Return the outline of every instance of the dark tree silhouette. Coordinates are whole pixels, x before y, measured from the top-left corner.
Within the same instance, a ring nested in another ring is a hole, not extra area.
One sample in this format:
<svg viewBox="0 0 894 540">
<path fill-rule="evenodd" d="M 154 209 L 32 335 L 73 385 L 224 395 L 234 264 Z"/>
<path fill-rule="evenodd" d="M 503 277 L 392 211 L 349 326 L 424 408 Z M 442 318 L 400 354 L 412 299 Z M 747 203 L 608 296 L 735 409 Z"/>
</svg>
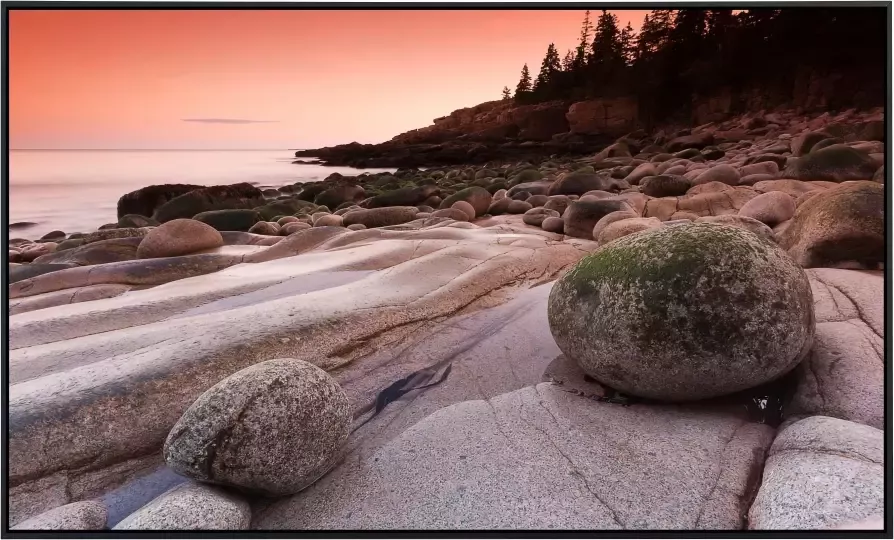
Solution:
<svg viewBox="0 0 894 540">
<path fill-rule="evenodd" d="M 512 96 L 510 89 L 506 86 L 505 85 L 502 91 L 502 98 L 505 102 L 505 100 L 510 100 Z"/>
<path fill-rule="evenodd" d="M 648 122 L 674 116 L 682 118 L 690 114 L 694 97 L 714 95 L 719 92 L 739 92 L 758 88 L 765 94 L 790 98 L 797 87 L 803 93 L 810 84 L 810 77 L 835 74 L 854 94 L 828 106 L 853 106 L 859 100 L 883 103 L 885 88 L 883 74 L 887 51 L 886 9 L 881 8 L 835 8 L 750 9 L 735 14 L 729 9 L 651 10 L 645 18 L 637 34 L 630 23 L 620 30 L 616 16 L 602 10 L 593 28 L 589 10 L 585 14 L 577 47 L 561 59 L 551 43 L 534 85 L 526 65 L 515 92 L 515 102 L 527 103 L 558 99 L 571 101 L 599 97 L 629 96 L 637 99 L 642 117 Z"/>
<path fill-rule="evenodd" d="M 532 89 L 532 83 L 530 73 L 527 64 L 524 64 L 518 84 L 517 84 L 514 98 L 518 102 L 524 102 L 529 100 Z"/>
</svg>

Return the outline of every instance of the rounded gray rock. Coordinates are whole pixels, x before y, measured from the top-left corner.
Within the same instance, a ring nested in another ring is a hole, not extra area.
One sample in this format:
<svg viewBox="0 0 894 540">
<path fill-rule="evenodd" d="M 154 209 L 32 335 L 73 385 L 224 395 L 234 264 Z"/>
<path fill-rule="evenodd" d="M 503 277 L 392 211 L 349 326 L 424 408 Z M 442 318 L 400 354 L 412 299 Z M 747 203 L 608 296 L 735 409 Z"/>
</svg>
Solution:
<svg viewBox="0 0 894 540">
<path fill-rule="evenodd" d="M 695 400 L 733 393 L 775 379 L 792 369 L 810 349 L 815 329 L 812 293 L 806 274 L 782 249 L 750 233 L 733 227 L 707 223 L 690 223 L 643 232 L 616 240 L 581 260 L 574 268 L 557 281 L 550 294 L 548 315 L 551 331 L 560 349 L 599 382 L 621 391 L 648 398 L 677 401 Z"/>
<path fill-rule="evenodd" d="M 325 371 L 304 361 L 286 358 L 266 361 L 242 370 L 224 379 L 200 396 L 184 413 L 169 433 L 163 451 L 165 461 L 175 472 L 200 481 L 228 485 L 271 496 L 279 496 L 297 493 L 315 481 L 334 465 L 349 434 L 352 418 L 350 403 L 344 391 Z"/>
</svg>

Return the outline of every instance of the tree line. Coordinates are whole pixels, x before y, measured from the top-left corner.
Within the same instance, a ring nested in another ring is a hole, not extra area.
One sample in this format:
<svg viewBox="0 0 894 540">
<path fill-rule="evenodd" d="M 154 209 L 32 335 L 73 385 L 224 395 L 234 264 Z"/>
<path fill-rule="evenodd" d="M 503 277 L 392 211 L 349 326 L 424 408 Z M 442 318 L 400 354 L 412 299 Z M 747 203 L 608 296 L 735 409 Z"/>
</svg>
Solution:
<svg viewBox="0 0 894 540">
<path fill-rule="evenodd" d="M 603 9 L 593 23 L 590 11 L 585 13 L 576 49 L 567 51 L 562 58 L 553 43 L 549 44 L 538 74 L 533 78 L 526 63 L 514 92 L 504 86 L 503 99 L 525 104 L 556 100 L 580 100 L 624 96 L 636 97 L 652 116 L 665 117 L 687 112 L 693 95 L 711 95 L 723 89 L 765 85 L 791 89 L 799 70 L 808 69 L 821 73 L 837 70 L 877 69 L 878 80 L 884 85 L 887 43 L 884 8 L 790 8 L 786 9 L 753 9 L 737 13 L 726 9 L 653 10 L 645 16 L 639 32 L 635 33 L 629 21 L 622 29 L 616 16 Z"/>
</svg>

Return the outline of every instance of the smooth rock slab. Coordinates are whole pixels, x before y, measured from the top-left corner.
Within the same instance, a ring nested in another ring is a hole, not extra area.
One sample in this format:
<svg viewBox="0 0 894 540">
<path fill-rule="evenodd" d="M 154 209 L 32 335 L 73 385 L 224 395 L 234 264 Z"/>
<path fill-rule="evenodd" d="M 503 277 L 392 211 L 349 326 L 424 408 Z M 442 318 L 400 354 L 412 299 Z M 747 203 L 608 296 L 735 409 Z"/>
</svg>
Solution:
<svg viewBox="0 0 894 540">
<path fill-rule="evenodd" d="M 795 423 L 780 432 L 770 450 L 763 474 L 763 482 L 749 513 L 749 529 L 792 529 L 811 530 L 835 527 L 884 513 L 883 431 L 871 427 L 824 416 L 814 416 Z"/>
<path fill-rule="evenodd" d="M 734 413 L 672 406 L 618 405 L 596 402 L 545 383 L 488 399 L 464 402 L 436 411 L 369 456 L 358 456 L 363 465 L 346 490 L 315 490 L 277 501 L 255 516 L 253 529 L 564 529 L 740 529 L 747 502 L 773 432 L 769 426 L 745 422 Z"/>
<path fill-rule="evenodd" d="M 33 517 L 17 524 L 10 529 L 14 530 L 103 530 L 106 526 L 108 514 L 105 506 L 100 501 L 83 501 L 65 505 Z"/>
<path fill-rule="evenodd" d="M 116 525 L 112 530 L 243 530 L 248 528 L 251 518 L 251 512 L 248 503 L 236 495 L 216 487 L 193 483 L 186 483 L 163 494 Z"/>
<path fill-rule="evenodd" d="M 883 306 L 884 280 L 882 272 L 859 271 L 836 269 L 812 269 L 807 271 L 813 292 L 817 322 L 814 344 L 809 355 L 797 368 L 797 385 L 791 400 L 785 407 L 785 415 L 789 420 L 818 415 L 829 416 L 860 423 L 882 429 L 884 422 L 884 373 Z"/>
</svg>

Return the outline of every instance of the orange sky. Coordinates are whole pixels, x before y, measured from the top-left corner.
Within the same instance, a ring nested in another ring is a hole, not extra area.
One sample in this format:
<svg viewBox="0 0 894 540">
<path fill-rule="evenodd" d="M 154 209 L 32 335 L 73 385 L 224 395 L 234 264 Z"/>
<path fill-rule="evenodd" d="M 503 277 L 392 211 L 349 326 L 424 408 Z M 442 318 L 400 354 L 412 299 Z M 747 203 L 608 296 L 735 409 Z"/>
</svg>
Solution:
<svg viewBox="0 0 894 540">
<path fill-rule="evenodd" d="M 561 54 L 575 46 L 584 11 L 298 11 L 278 10 L 134 11 L 113 10 L 43 11 L 11 10 L 9 16 L 9 113 L 10 148 L 307 148 L 355 141 L 367 143 L 383 142 L 398 133 L 430 124 L 432 119 L 463 107 L 498 98 L 504 84 L 513 89 L 525 61 L 535 77 L 549 41 L 555 42 Z M 646 11 L 614 11 L 623 27 L 628 20 L 638 29 Z M 267 120 L 263 123 L 188 122 L 184 119 Z"/>
</svg>

